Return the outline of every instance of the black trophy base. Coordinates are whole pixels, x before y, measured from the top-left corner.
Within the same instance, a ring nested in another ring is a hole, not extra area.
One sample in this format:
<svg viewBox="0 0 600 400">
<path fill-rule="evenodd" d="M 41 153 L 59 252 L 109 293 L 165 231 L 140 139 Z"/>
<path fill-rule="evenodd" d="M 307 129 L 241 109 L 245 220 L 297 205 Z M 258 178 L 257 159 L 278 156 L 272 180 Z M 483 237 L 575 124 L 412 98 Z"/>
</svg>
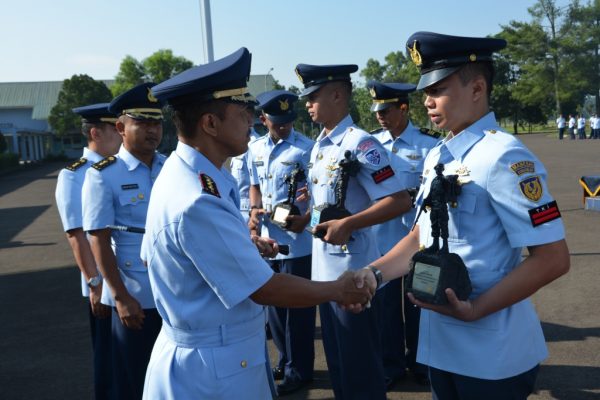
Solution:
<svg viewBox="0 0 600 400">
<path fill-rule="evenodd" d="M 325 222 L 332 220 L 342 219 L 348 217 L 352 215 L 346 208 L 340 207 L 326 203 L 326 204 L 321 205 L 313 208 L 311 218 L 311 227 L 313 227 L 320 223 Z M 322 230 L 319 230 L 313 233 L 314 236 L 321 239 L 325 236 L 326 232 Z"/>
<path fill-rule="evenodd" d="M 427 303 L 441 305 L 448 304 L 448 300 L 444 289 L 449 288 L 453 289 L 459 300 L 467 300 L 472 291 L 471 283 L 466 266 L 460 256 L 454 253 L 443 253 L 439 252 L 433 253 L 424 250 L 416 253 L 412 258 L 411 265 L 411 269 L 405 280 L 405 291 L 411 293 L 419 300 Z"/>
<path fill-rule="evenodd" d="M 285 229 L 289 226 L 289 221 L 286 220 L 289 215 L 300 215 L 299 209 L 296 205 L 287 203 L 278 203 L 274 208 L 270 216 L 270 220 L 275 224 Z"/>
</svg>

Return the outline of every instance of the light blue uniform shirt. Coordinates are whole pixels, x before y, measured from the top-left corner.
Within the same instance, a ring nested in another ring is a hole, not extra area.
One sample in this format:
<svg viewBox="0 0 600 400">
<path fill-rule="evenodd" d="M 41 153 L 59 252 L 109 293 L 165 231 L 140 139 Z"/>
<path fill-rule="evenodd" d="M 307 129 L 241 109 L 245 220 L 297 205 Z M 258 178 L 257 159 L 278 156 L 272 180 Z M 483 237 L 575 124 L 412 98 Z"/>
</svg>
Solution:
<svg viewBox="0 0 600 400">
<path fill-rule="evenodd" d="M 350 177 L 348 185 L 345 206 L 353 215 L 371 206 L 374 201 L 395 193 L 401 191 L 402 187 L 400 181 L 391 168 L 387 152 L 376 139 L 356 126 L 348 114 L 327 136 L 323 130 L 311 152 L 311 167 L 309 175 L 309 187 L 311 195 L 311 208 L 327 203 L 335 204 L 335 186 L 338 176 L 338 164 L 344 157 L 345 150 L 349 150 L 360 163 L 360 169 L 356 177 Z M 334 245 L 326 243 L 317 238 L 313 239 L 312 279 L 316 281 L 336 280 L 345 270 L 355 270 L 363 267 L 380 256 L 372 229 L 368 227 L 352 232 L 352 239 L 345 245 Z"/>
<path fill-rule="evenodd" d="M 143 247 L 143 257 L 147 259 L 151 284 L 158 311 L 163 319 L 163 328 L 156 342 L 147 371 L 144 398 L 151 399 L 232 399 L 236 398 L 271 399 L 266 369 L 264 308 L 248 298 L 272 277 L 273 272 L 261 257 L 252 241 L 237 204 L 237 189 L 231 176 L 224 168 L 219 170 L 203 155 L 191 147 L 180 142 L 167 161 L 154 187 L 148 213 L 148 222 Z"/>
<path fill-rule="evenodd" d="M 91 165 L 101 160 L 103 157 L 85 146 L 82 157 L 86 159 L 85 163 L 79 166 L 73 171 L 66 168 L 59 173 L 55 195 L 56 203 L 63 227 L 65 232 L 74 229 L 83 227 L 82 208 L 82 189 L 86 172 Z M 89 288 L 86 280 L 82 272 L 81 277 L 81 289 L 83 297 L 89 297 Z M 106 284 L 103 288 L 107 288 Z"/>
<path fill-rule="evenodd" d="M 244 153 L 244 154 L 231 158 L 230 165 L 231 174 L 237 183 L 240 202 L 240 211 L 242 214 L 246 223 L 248 222 L 249 216 L 248 214 L 250 206 L 249 194 L 250 180 L 250 175 L 251 173 L 247 166 L 248 152 Z M 253 128 L 250 133 L 250 140 L 249 144 L 261 137 Z"/>
<path fill-rule="evenodd" d="M 262 196 L 263 208 L 271 212 L 276 205 L 287 200 L 288 194 L 288 184 L 284 182 L 291 174 L 297 162 L 303 168 L 307 177 L 311 150 L 315 142 L 311 140 L 293 129 L 287 139 L 279 140 L 275 145 L 269 133 L 251 143 L 248 155 L 248 168 L 251 172 L 250 179 L 251 185 L 259 185 Z M 275 240 L 280 244 L 290 245 L 290 251 L 289 255 L 278 254 L 276 259 L 287 259 L 305 256 L 312 252 L 312 235 L 307 231 L 298 234 L 281 228 L 280 226 L 271 222 L 269 216 L 264 215 L 261 235 L 269 237 Z M 295 203 L 298 207 L 301 214 L 305 214 L 308 206 L 306 202 Z M 298 183 L 298 190 L 306 184 L 306 180 Z"/>
<path fill-rule="evenodd" d="M 401 182 L 401 189 L 411 189 L 419 186 L 425 158 L 430 149 L 440 140 L 422 132 L 409 122 L 404 131 L 395 140 L 388 130 L 383 130 L 371 135 L 379 140 L 388 152 L 392 167 Z M 416 214 L 417 209 L 413 208 L 407 212 L 389 221 L 373 226 L 380 253 L 385 254 L 411 230 Z"/>
<path fill-rule="evenodd" d="M 93 168 L 88 169 L 83 187 L 83 227 L 85 231 L 104 229 L 108 225 L 119 225 L 143 228 L 146 223 L 146 217 L 151 189 L 164 163 L 166 157 L 156 152 L 150 169 L 121 146 L 114 163 L 101 170 Z M 147 270 L 140 257 L 140 248 L 143 235 L 138 233 L 112 231 L 111 243 L 121 278 L 128 291 L 141 305 L 145 309 L 155 308 L 148 277 Z M 103 291 L 101 303 L 111 306 L 116 306 L 113 296 L 107 291 Z"/>
<path fill-rule="evenodd" d="M 546 183 L 546 170 L 540 161 L 517 139 L 511 135 L 500 131 L 493 113 L 489 113 L 453 138 L 443 141 L 430 151 L 425 161 L 421 190 L 417 198 L 417 208 L 429 193 L 431 182 L 435 176 L 434 166 L 440 162 L 445 164 L 445 175 L 457 174 L 463 183 L 456 208 L 449 207 L 449 251 L 460 255 L 467 267 L 473 288 L 471 299 L 476 298 L 496 284 L 520 264 L 522 248 L 554 242 L 564 238 L 564 230 L 561 218 L 534 227 L 529 212 L 553 201 Z M 417 361 L 436 368 L 471 377 L 494 380 L 506 378 L 528 371 L 548 356 L 540 322 L 530 300 L 526 299 L 474 322 L 465 322 L 427 310 L 422 310 Z M 421 245 L 430 246 L 432 242 L 429 214 L 422 213 L 418 220 Z"/>
</svg>

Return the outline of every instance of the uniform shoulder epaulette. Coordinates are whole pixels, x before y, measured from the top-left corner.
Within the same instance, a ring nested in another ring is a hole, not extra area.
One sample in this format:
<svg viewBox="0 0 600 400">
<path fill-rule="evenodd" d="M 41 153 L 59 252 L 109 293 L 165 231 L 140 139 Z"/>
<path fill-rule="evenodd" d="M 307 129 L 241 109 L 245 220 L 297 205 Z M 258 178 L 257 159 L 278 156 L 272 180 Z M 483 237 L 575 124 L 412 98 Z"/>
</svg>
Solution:
<svg viewBox="0 0 600 400">
<path fill-rule="evenodd" d="M 434 131 L 427 128 L 420 128 L 419 130 L 421 134 L 427 135 L 433 137 L 437 139 L 438 138 L 442 135 L 440 134 L 442 133 Z"/>
<path fill-rule="evenodd" d="M 83 157 L 78 160 L 67 166 L 64 168 L 70 171 L 75 171 L 87 163 L 87 158 L 83 158 Z"/>
<path fill-rule="evenodd" d="M 93 168 L 97 170 L 100 171 L 111 165 L 116 162 L 117 158 L 113 156 L 110 156 L 92 165 L 92 169 Z"/>
<path fill-rule="evenodd" d="M 376 129 L 369 131 L 369 135 L 370 133 L 371 135 L 379 133 L 383 131 L 383 128 L 379 128 L 377 129 Z"/>
<path fill-rule="evenodd" d="M 221 197 L 215 182 L 211 177 L 201 172 L 199 177 L 202 185 L 203 191 L 204 191 L 212 195 L 220 198 Z"/>
</svg>

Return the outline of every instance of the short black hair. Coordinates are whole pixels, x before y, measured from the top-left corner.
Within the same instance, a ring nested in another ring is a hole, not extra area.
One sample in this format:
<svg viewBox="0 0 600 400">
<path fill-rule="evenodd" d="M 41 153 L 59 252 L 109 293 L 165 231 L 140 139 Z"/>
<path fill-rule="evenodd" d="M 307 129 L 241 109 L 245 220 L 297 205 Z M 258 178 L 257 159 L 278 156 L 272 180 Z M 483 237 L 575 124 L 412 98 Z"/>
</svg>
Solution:
<svg viewBox="0 0 600 400">
<path fill-rule="evenodd" d="M 195 130 L 198 122 L 204 114 L 211 113 L 217 115 L 219 119 L 223 120 L 225 117 L 227 103 L 222 100 L 212 100 L 210 101 L 186 103 L 168 107 L 172 114 L 173 121 L 177 130 L 178 134 L 185 138 L 193 138 L 195 135 Z"/>
<path fill-rule="evenodd" d="M 483 76 L 486 82 L 487 88 L 487 96 L 489 101 L 492 92 L 493 84 L 494 73 L 495 71 L 492 62 L 476 62 L 463 65 L 457 72 L 460 80 L 464 86 L 473 79 L 478 76 Z"/>
</svg>

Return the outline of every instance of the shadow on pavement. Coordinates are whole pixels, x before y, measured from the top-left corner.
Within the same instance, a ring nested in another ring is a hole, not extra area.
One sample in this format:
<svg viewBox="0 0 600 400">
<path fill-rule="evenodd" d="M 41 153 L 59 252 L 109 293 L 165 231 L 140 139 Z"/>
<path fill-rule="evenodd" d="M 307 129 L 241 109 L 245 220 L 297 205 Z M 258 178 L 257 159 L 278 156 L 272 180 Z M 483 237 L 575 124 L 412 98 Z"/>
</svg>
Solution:
<svg viewBox="0 0 600 400">
<path fill-rule="evenodd" d="M 42 205 L 38 206 L 21 207 L 9 208 L 0 209 L 0 221 L 4 221 L 0 227 L 0 248 L 19 247 L 19 245 L 50 245 L 56 243 L 39 243 L 35 244 L 31 243 L 25 244 L 19 244 L 20 242 L 11 242 L 11 239 L 28 226 L 50 207 L 50 205 Z"/>
<path fill-rule="evenodd" d="M 547 342 L 566 341 L 582 341 L 591 337 L 600 337 L 600 327 L 588 328 L 577 328 L 546 322 L 542 322 L 542 328 Z M 598 385 L 600 389 L 600 376 L 598 376 Z"/>
<path fill-rule="evenodd" d="M 81 296 L 79 281 L 80 275 L 75 266 L 45 271 L 0 276 L 0 302 L 2 306 L 0 330 L 0 396 L 3 400 L 24 399 L 89 399 L 93 397 L 92 391 L 91 344 L 89 329 L 87 302 Z"/>
<path fill-rule="evenodd" d="M 600 367 L 561 365 L 542 365 L 538 379 L 537 386 L 538 390 L 545 390 L 549 391 L 553 399 L 562 400 L 571 400 L 575 399 L 580 400 L 596 400 L 600 399 L 598 392 L 600 389 Z"/>
<path fill-rule="evenodd" d="M 56 179 L 56 176 L 46 176 L 62 168 L 69 164 L 66 162 L 50 162 L 46 163 L 32 164 L 27 166 L 22 169 L 16 171 L 0 174 L 0 196 L 7 194 L 35 181 L 41 179 Z"/>
</svg>

